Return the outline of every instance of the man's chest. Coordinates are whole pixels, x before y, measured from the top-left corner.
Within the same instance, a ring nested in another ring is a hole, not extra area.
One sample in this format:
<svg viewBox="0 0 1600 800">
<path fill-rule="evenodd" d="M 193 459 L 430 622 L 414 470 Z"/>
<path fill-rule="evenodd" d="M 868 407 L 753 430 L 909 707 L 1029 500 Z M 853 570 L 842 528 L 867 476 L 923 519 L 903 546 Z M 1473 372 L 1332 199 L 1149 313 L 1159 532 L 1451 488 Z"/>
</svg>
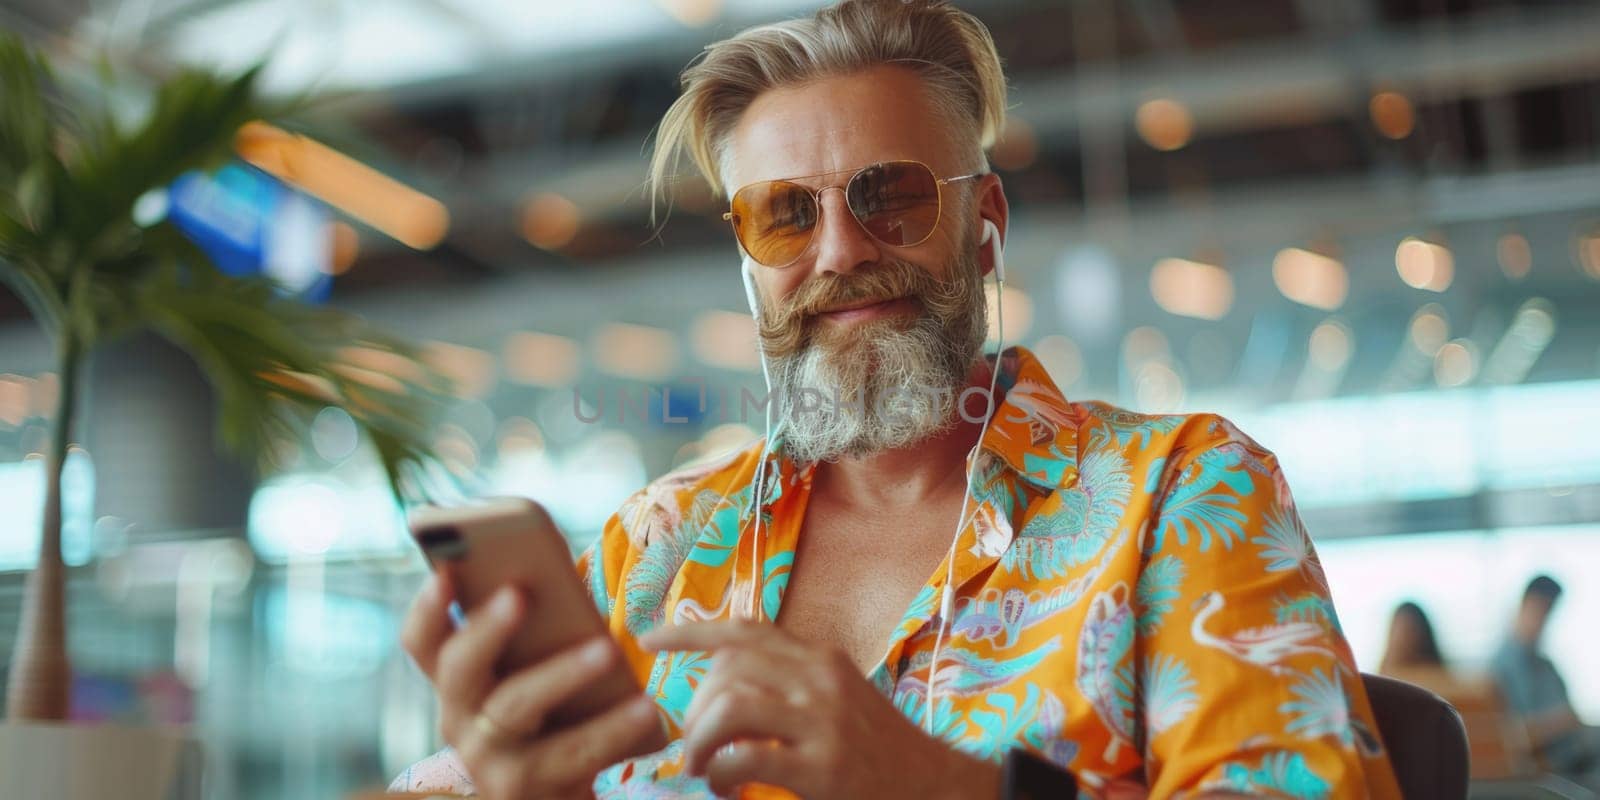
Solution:
<svg viewBox="0 0 1600 800">
<path fill-rule="evenodd" d="M 870 670 L 884 655 L 893 629 L 945 556 L 959 506 L 942 515 L 943 503 L 938 510 L 909 515 L 887 515 L 872 519 L 813 507 L 806 515 L 796 547 L 794 566 L 776 624 L 804 639 L 832 644 L 846 652 L 863 671 Z"/>
</svg>

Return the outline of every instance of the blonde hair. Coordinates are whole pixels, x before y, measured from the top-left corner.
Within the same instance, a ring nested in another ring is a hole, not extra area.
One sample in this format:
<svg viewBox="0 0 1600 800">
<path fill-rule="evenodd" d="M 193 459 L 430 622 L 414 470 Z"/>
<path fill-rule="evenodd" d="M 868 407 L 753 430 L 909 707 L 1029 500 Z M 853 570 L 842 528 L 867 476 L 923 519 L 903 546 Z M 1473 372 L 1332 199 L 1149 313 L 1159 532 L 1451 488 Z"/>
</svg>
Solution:
<svg viewBox="0 0 1600 800">
<path fill-rule="evenodd" d="M 716 195 L 728 193 L 721 180 L 728 167 L 727 138 L 745 109 L 764 91 L 853 73 L 881 65 L 895 65 L 914 71 L 925 83 L 931 104 L 950 126 L 962 170 L 981 171 L 986 165 L 985 153 L 1004 125 L 1006 87 L 1001 63 L 989 31 L 978 19 L 942 0 L 844 0 L 809 17 L 754 27 L 707 47 L 702 58 L 682 73 L 683 94 L 670 107 L 659 126 L 649 171 L 654 219 L 657 200 L 668 196 L 666 183 L 675 178 L 681 153 L 686 150 Z"/>
</svg>

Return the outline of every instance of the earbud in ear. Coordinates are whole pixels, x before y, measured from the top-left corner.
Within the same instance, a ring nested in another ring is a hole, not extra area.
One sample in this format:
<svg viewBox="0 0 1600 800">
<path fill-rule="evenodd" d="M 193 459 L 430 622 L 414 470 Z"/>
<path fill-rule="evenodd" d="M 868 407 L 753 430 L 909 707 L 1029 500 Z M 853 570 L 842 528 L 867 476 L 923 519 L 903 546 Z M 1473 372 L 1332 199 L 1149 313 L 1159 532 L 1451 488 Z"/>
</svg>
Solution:
<svg viewBox="0 0 1600 800">
<path fill-rule="evenodd" d="M 992 220 L 983 219 L 983 230 L 980 240 L 980 244 L 987 244 L 991 245 L 995 277 L 1000 283 L 1005 280 L 1003 252 L 1003 246 L 998 228 Z"/>
</svg>

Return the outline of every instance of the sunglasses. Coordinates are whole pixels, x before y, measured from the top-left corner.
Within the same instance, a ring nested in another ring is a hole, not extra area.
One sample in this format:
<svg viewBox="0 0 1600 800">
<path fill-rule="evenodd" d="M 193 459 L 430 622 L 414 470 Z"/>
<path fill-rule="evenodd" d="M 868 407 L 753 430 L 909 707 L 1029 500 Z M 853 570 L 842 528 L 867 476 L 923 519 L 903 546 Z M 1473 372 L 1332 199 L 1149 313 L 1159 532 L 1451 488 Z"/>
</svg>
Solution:
<svg viewBox="0 0 1600 800">
<path fill-rule="evenodd" d="M 941 186 L 984 176 L 983 172 L 948 178 L 938 178 L 927 164 L 907 160 L 876 163 L 856 170 L 841 188 L 852 216 L 873 239 L 888 246 L 909 247 L 924 243 L 936 229 L 942 213 Z M 814 190 L 793 181 L 843 173 L 838 171 L 785 180 L 772 180 L 748 184 L 732 194 L 730 211 L 724 214 L 742 248 L 756 262 L 771 268 L 785 268 L 796 262 L 814 238 L 821 215 L 821 193 L 838 185 L 825 186 Z"/>
</svg>

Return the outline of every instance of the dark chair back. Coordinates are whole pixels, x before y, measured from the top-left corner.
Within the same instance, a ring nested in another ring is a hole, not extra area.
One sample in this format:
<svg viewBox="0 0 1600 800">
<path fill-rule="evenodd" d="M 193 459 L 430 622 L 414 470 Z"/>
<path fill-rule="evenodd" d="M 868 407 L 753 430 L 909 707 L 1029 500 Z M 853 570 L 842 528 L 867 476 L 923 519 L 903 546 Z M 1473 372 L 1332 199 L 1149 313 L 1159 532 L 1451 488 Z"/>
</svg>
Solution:
<svg viewBox="0 0 1600 800">
<path fill-rule="evenodd" d="M 1363 673 L 1362 677 L 1381 735 L 1404 796 L 1408 800 L 1461 800 L 1467 797 L 1469 769 L 1467 736 L 1461 718 L 1453 707 L 1434 693 L 1400 680 Z"/>
</svg>

